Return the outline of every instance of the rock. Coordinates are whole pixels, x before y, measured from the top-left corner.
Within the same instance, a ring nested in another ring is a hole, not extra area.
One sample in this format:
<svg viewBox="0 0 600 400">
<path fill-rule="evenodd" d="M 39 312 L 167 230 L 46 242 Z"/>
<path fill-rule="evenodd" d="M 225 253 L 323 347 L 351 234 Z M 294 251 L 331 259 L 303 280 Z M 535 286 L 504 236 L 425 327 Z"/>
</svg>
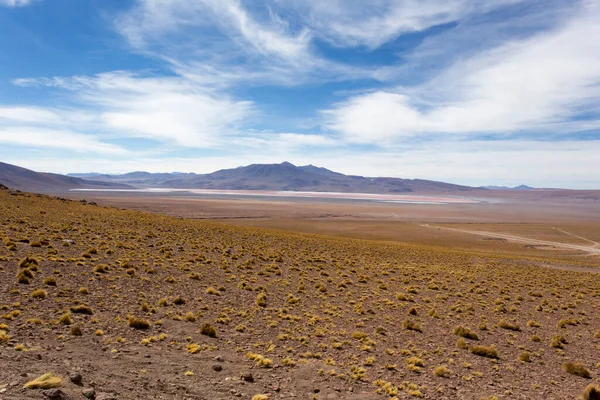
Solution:
<svg viewBox="0 0 600 400">
<path fill-rule="evenodd" d="M 100 394 L 94 399 L 97 400 L 118 400 L 118 399 L 115 395 L 109 394 Z"/>
<path fill-rule="evenodd" d="M 254 380 L 253 376 L 250 372 L 246 372 L 242 374 L 242 379 L 247 382 L 254 382 Z"/>
<path fill-rule="evenodd" d="M 82 391 L 83 396 L 89 399 L 93 399 L 92 400 L 96 398 L 96 393 L 94 388 L 87 388 Z"/>
<path fill-rule="evenodd" d="M 219 362 L 223 362 L 225 361 L 223 357 L 221 356 L 217 356 L 216 358 L 215 356 L 215 361 Z"/>
<path fill-rule="evenodd" d="M 71 382 L 77 385 L 81 385 L 82 381 L 82 375 L 76 372 L 73 372 L 69 374 L 69 378 Z"/>
<path fill-rule="evenodd" d="M 64 394 L 61 390 L 57 389 L 50 389 L 42 391 L 42 393 L 46 398 L 54 400 L 58 400 L 65 399 Z"/>
<path fill-rule="evenodd" d="M 222 366 L 218 364 L 214 364 L 213 366 L 212 364 L 212 369 L 215 371 L 219 372 L 223 370 L 223 367 Z"/>
</svg>

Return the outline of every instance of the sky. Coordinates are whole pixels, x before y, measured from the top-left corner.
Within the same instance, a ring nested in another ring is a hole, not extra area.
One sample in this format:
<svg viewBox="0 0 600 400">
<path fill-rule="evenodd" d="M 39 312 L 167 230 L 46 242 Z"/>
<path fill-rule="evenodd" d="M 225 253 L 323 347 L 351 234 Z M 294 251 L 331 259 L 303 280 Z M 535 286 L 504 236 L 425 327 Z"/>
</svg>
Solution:
<svg viewBox="0 0 600 400">
<path fill-rule="evenodd" d="M 600 1 L 594 0 L 177 0 L 0 0 L 0 161 L 40 171 L 63 173 L 123 173 L 133 171 L 203 173 L 255 163 L 313 164 L 347 174 L 429 179 L 469 185 L 498 185 L 600 189 Z"/>
</svg>

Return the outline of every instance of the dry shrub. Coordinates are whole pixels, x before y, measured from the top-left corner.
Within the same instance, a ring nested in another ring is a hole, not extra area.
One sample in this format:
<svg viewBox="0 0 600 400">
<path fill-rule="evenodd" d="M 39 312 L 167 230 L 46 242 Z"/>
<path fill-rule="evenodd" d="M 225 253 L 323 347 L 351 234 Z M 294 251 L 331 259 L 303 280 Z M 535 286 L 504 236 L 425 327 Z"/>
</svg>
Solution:
<svg viewBox="0 0 600 400">
<path fill-rule="evenodd" d="M 78 306 L 74 306 L 70 307 L 70 311 L 74 313 L 79 314 L 93 315 L 93 311 L 91 307 L 84 305 L 76 305 Z"/>
<path fill-rule="evenodd" d="M 142 318 L 138 318 L 132 315 L 130 315 L 126 318 L 128 318 L 128 326 L 137 329 L 141 330 L 145 330 L 150 328 L 150 321 Z"/>
<path fill-rule="evenodd" d="M 597 385 L 591 384 L 584 389 L 584 390 L 580 397 L 581 400 L 600 400 L 600 389 Z"/>
<path fill-rule="evenodd" d="M 0 344 L 8 342 L 10 340 L 10 336 L 8 335 L 6 331 L 2 330 L 0 330 Z"/>
<path fill-rule="evenodd" d="M 453 333 L 454 334 L 464 338 L 475 340 L 478 340 L 478 335 L 474 332 L 469 329 L 462 326 L 457 326 L 459 327 L 454 328 Z"/>
<path fill-rule="evenodd" d="M 421 325 L 416 322 L 412 321 L 408 319 L 405 319 L 402 323 L 402 328 L 406 330 L 410 330 L 419 332 L 423 332 L 422 331 Z"/>
<path fill-rule="evenodd" d="M 80 327 L 76 325 L 72 325 L 70 331 L 71 335 L 76 336 L 82 336 L 83 334 L 83 333 Z"/>
<path fill-rule="evenodd" d="M 589 371 L 587 370 L 583 364 L 569 362 L 563 364 L 563 370 L 568 373 L 574 375 L 584 378 L 590 379 L 591 375 Z"/>
<path fill-rule="evenodd" d="M 47 293 L 46 291 L 42 289 L 37 289 L 39 290 L 36 290 L 31 293 L 31 297 L 37 299 L 44 299 L 47 297 Z"/>
<path fill-rule="evenodd" d="M 45 389 L 56 388 L 60 386 L 62 382 L 61 378 L 51 373 L 47 373 L 29 382 L 24 385 L 24 388 L 31 389 Z"/>
<path fill-rule="evenodd" d="M 74 321 L 71 317 L 70 313 L 66 313 L 62 315 L 59 320 L 59 323 L 63 325 L 71 325 L 75 322 Z"/>
<path fill-rule="evenodd" d="M 216 330 L 210 323 L 205 323 L 201 326 L 200 331 L 201 334 L 212 338 L 216 338 L 217 335 Z"/>
<path fill-rule="evenodd" d="M 501 320 L 498 324 L 498 327 L 505 329 L 516 331 L 520 331 L 521 329 L 518 323 L 514 322 L 510 322 L 505 320 Z"/>
<path fill-rule="evenodd" d="M 451 374 L 451 370 L 449 369 L 444 365 L 439 365 L 441 366 L 436 367 L 433 371 L 434 376 L 441 377 L 447 377 Z"/>
<path fill-rule="evenodd" d="M 469 350 L 472 354 L 488 358 L 494 359 L 498 359 L 499 357 L 498 353 L 496 349 L 493 345 L 489 346 L 486 346 L 481 345 L 477 346 L 473 346 L 469 348 Z"/>
<path fill-rule="evenodd" d="M 522 362 L 531 362 L 531 354 L 528 352 L 526 351 L 519 354 L 518 359 Z"/>
</svg>

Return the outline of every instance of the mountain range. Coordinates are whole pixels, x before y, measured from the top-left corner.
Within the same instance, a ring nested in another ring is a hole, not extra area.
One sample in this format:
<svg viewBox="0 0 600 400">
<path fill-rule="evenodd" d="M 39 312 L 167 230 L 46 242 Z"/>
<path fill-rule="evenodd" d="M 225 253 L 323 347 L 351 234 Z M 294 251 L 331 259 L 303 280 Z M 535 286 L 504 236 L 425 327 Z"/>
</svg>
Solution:
<svg viewBox="0 0 600 400">
<path fill-rule="evenodd" d="M 313 165 L 296 166 L 288 162 L 277 164 L 256 164 L 230 169 L 225 169 L 207 174 L 181 173 L 160 173 L 154 174 L 140 171 L 119 175 L 110 175 L 94 173 L 88 174 L 69 174 L 74 177 L 112 183 L 125 184 L 138 187 L 149 187 L 187 189 L 245 190 L 308 191 L 326 192 L 371 193 L 410 193 L 414 192 L 441 193 L 472 190 L 476 188 L 426 180 L 377 177 L 373 178 L 360 176 L 346 175 Z"/>
<path fill-rule="evenodd" d="M 63 175 L 37 172 L 6 163 L 0 163 L 0 183 L 10 188 L 35 192 L 57 192 L 73 189 L 114 189 L 153 188 L 194 189 L 301 191 L 361 193 L 449 193 L 473 190 L 477 188 L 427 180 L 380 177 L 368 177 L 347 175 L 312 165 L 296 166 L 288 162 L 277 164 L 256 164 L 230 169 L 225 169 L 207 174 L 185 173 L 152 173 L 140 171 L 117 175 L 94 173 Z"/>
</svg>

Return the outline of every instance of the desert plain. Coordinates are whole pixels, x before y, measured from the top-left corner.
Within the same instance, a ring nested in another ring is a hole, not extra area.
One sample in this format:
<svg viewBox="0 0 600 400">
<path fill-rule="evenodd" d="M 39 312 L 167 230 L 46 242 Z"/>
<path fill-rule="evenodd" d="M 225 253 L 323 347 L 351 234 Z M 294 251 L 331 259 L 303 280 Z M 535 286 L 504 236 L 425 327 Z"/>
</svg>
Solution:
<svg viewBox="0 0 600 400">
<path fill-rule="evenodd" d="M 90 191 L 40 195 L 4 189 L 0 191 L 0 349 L 0 399 L 44 399 L 55 395 L 67 399 L 329 399 L 595 399 L 600 371 L 600 193 L 592 191 L 478 191 L 460 195 L 476 202 L 428 204 L 313 198 L 296 199 L 261 196 L 200 196 L 187 193 L 145 193 Z"/>
</svg>

